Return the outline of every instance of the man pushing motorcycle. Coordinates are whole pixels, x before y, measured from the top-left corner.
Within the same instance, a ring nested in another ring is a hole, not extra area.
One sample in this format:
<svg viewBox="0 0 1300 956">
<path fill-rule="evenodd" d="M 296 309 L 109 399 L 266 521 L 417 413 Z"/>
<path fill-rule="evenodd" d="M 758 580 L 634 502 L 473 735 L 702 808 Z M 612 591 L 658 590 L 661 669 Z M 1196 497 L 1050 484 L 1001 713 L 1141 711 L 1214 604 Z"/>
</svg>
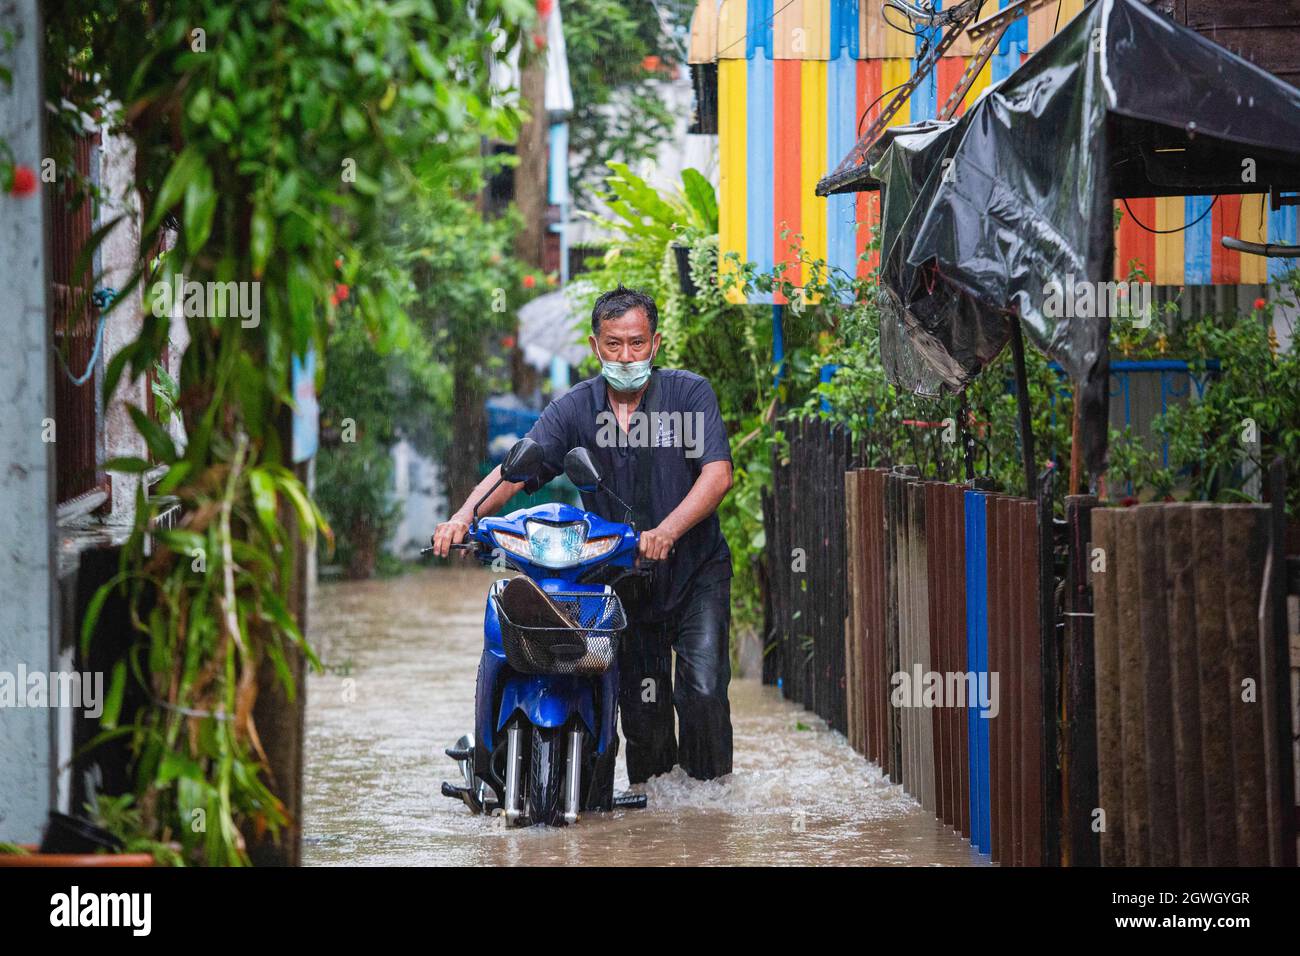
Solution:
<svg viewBox="0 0 1300 956">
<path fill-rule="evenodd" d="M 640 783 L 679 764 L 692 778 L 709 779 L 729 774 L 732 766 L 732 732 L 728 700 L 731 555 L 715 511 L 732 484 L 732 465 L 728 440 L 713 390 L 706 378 L 689 371 L 656 367 L 653 362 L 661 344 L 656 306 L 651 296 L 620 286 L 601 295 L 593 307 L 589 344 L 601 364 L 601 374 L 582 382 L 548 405 L 528 435 L 545 451 L 540 474 L 527 483 L 502 482 L 479 507 L 479 516 L 494 514 L 519 490 L 534 491 L 562 472 L 565 455 L 574 446 L 588 449 L 604 480 L 600 489 L 583 493 L 584 508 L 611 521 L 631 522 L 639 532 L 639 556 L 655 563 L 649 586 L 639 594 L 623 593 L 628 625 L 621 638 L 619 703 L 630 783 Z M 475 505 L 501 477 L 496 467 L 432 537 L 434 553 L 443 558 L 467 536 Z M 672 674 L 672 651 L 676 652 L 675 683 Z M 674 734 L 673 708 L 677 714 L 678 734 Z"/>
</svg>

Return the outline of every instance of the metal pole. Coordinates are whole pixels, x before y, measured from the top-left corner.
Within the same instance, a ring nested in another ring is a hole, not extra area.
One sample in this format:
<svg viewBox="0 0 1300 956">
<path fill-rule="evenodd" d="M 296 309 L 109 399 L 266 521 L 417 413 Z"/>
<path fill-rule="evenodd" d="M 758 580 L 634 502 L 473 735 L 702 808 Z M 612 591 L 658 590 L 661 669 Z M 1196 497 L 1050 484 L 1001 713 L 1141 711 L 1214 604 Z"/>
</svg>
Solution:
<svg viewBox="0 0 1300 956">
<path fill-rule="evenodd" d="M 1025 494 L 1027 498 L 1035 499 L 1035 458 L 1024 349 L 1023 335 L 1019 318 L 1012 321 L 1012 340 L 1020 431 L 1025 477 Z"/>
<path fill-rule="evenodd" d="M 964 388 L 961 393 L 959 415 L 959 433 L 963 448 L 965 481 L 970 482 L 974 480 L 974 455 L 975 451 L 968 392 Z"/>
<path fill-rule="evenodd" d="M 1290 641 L 1287 614 L 1286 483 L 1286 463 L 1280 456 L 1271 462 L 1268 473 L 1270 504 L 1269 526 L 1270 580 L 1266 582 L 1271 601 L 1262 613 L 1269 616 L 1262 631 L 1267 640 L 1262 656 L 1262 663 L 1269 691 L 1263 699 L 1270 712 L 1266 724 L 1272 731 L 1272 739 L 1265 745 L 1269 748 L 1273 773 L 1271 798 L 1277 807 L 1276 832 L 1272 836 L 1273 865 L 1296 866 L 1296 806 L 1291 705 Z"/>
</svg>

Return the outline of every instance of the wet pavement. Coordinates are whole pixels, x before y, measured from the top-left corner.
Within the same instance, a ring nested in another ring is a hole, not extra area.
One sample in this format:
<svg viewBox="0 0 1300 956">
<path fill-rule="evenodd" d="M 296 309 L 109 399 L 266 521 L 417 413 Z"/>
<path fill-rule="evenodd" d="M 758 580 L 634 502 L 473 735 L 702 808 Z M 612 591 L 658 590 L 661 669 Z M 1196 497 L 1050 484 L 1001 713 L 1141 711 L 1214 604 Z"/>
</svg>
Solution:
<svg viewBox="0 0 1300 956">
<path fill-rule="evenodd" d="M 508 830 L 439 794 L 442 779 L 455 780 L 455 766 L 441 751 L 471 729 L 475 674 L 481 646 L 485 595 L 493 575 L 479 568 L 423 569 L 392 580 L 324 584 L 317 589 L 310 622 L 312 636 L 328 672 L 309 679 L 304 808 L 304 863 L 311 865 L 667 865 L 671 864 L 978 865 L 982 860 L 969 844 L 933 818 L 816 717 L 754 680 L 732 680 L 731 694 L 735 750 L 732 775 L 720 781 L 693 781 L 677 770 L 637 788 L 648 794 L 649 808 L 586 816 L 573 828 Z M 616 790 L 629 789 L 621 756 Z"/>
</svg>

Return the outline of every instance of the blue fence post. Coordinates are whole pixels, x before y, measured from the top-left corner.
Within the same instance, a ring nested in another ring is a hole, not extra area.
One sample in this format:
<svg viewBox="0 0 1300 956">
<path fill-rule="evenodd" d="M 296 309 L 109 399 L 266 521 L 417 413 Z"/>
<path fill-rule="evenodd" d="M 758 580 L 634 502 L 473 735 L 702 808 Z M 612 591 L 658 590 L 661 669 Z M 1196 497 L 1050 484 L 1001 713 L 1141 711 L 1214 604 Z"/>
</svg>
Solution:
<svg viewBox="0 0 1300 956">
<path fill-rule="evenodd" d="M 982 675 L 987 682 L 988 656 L 986 494 L 969 489 L 965 494 L 966 599 L 967 669 L 978 682 Z M 975 705 L 967 708 L 970 822 L 970 837 L 981 853 L 989 853 L 991 846 L 991 823 L 989 777 L 989 721 L 980 716 L 977 692 Z"/>
<path fill-rule="evenodd" d="M 840 366 L 837 364 L 823 364 L 820 369 L 819 379 L 820 383 L 829 383 Z M 821 412 L 828 413 L 831 411 L 831 406 L 824 394 L 821 398 Z"/>
<path fill-rule="evenodd" d="M 773 359 L 775 370 L 773 384 L 774 388 L 778 387 L 783 376 L 784 366 L 783 317 L 783 306 L 775 303 L 772 307 Z"/>
</svg>

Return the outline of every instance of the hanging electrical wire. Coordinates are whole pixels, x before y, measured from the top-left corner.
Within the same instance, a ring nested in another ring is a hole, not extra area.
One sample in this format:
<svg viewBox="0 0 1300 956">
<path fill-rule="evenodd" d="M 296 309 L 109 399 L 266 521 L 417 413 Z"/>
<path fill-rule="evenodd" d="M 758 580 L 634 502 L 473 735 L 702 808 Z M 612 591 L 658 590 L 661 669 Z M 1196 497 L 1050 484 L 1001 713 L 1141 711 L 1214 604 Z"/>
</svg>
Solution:
<svg viewBox="0 0 1300 956">
<path fill-rule="evenodd" d="M 781 7 L 774 11 L 772 15 L 762 22 L 759 26 L 760 28 L 765 27 L 774 21 L 777 15 L 793 4 L 796 0 L 788 0 Z M 748 35 L 748 30 L 734 41 L 721 49 L 717 51 L 716 57 L 721 57 L 721 55 L 734 46 L 744 41 Z"/>
<path fill-rule="evenodd" d="M 1199 223 L 1211 212 L 1219 198 L 1216 194 L 1204 212 L 1193 221 L 1177 228 L 1161 230 L 1148 227 L 1137 218 L 1130 207 L 1127 199 L 1121 199 L 1126 211 L 1135 224 L 1148 233 L 1158 234 L 1171 234 L 1184 231 Z"/>
</svg>

